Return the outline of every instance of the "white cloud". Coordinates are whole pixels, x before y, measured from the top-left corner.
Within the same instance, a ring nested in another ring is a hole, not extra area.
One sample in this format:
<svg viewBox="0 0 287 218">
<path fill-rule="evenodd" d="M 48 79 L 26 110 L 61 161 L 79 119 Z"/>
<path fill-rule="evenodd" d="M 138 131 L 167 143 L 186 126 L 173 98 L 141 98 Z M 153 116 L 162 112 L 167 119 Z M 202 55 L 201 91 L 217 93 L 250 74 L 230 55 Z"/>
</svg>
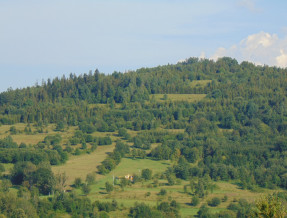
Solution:
<svg viewBox="0 0 287 218">
<path fill-rule="evenodd" d="M 206 57 L 205 52 L 202 51 L 199 57 L 201 59 L 205 59 Z"/>
<path fill-rule="evenodd" d="M 272 37 L 269 33 L 259 32 L 261 33 L 251 35 L 246 38 L 247 39 L 242 40 L 241 44 L 244 45 L 249 46 L 249 48 L 254 49 L 254 48 L 262 46 L 263 47 L 268 47 L 274 43 L 278 38 L 276 34 L 272 35 Z"/>
<path fill-rule="evenodd" d="M 261 10 L 260 8 L 256 6 L 255 0 L 240 0 L 239 3 L 240 6 L 248 9 L 249 11 L 254 12 L 260 12 Z"/>
<path fill-rule="evenodd" d="M 277 56 L 276 59 L 277 65 L 281 67 L 286 67 L 287 65 L 287 55 L 283 50 L 282 48 L 280 51 L 280 54 L 281 52 L 280 56 Z"/>
<path fill-rule="evenodd" d="M 211 58 L 211 59 L 216 60 L 221 57 L 226 56 L 227 51 L 228 50 L 222 47 L 221 47 L 219 48 L 218 48 L 216 52 Z"/>
<path fill-rule="evenodd" d="M 273 34 L 262 32 L 250 35 L 237 44 L 234 45 L 229 48 L 218 48 L 214 55 L 210 58 L 215 60 L 219 58 L 219 57 L 228 56 L 238 59 L 240 61 L 244 61 L 244 60 L 252 62 L 256 64 L 265 64 L 275 66 L 283 67 L 287 67 L 287 37 L 282 39 L 278 38 L 277 34 Z"/>
</svg>

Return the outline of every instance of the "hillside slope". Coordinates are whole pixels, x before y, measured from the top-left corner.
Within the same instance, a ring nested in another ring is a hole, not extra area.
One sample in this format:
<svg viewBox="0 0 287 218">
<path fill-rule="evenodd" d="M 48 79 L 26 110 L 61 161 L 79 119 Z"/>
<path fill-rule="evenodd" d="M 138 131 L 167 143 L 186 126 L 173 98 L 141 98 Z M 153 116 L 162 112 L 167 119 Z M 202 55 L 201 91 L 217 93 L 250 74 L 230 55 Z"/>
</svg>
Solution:
<svg viewBox="0 0 287 218">
<path fill-rule="evenodd" d="M 218 187 L 223 188 L 225 183 L 230 183 L 233 191 L 235 186 L 240 189 L 265 193 L 286 190 L 287 183 L 287 69 L 256 65 L 246 62 L 239 64 L 236 60 L 226 57 L 216 61 L 191 58 L 177 64 L 147 68 L 125 73 L 115 72 L 111 75 L 104 75 L 97 70 L 93 73 L 76 76 L 71 74 L 69 78 L 64 77 L 46 81 L 41 85 L 18 90 L 10 90 L 0 94 L 0 145 L 0 162 L 14 165 L 9 179 L 15 187 L 37 187 L 44 196 L 52 191 L 62 193 L 56 181 L 47 181 L 51 186 L 43 188 L 39 178 L 35 178 L 37 172 L 47 168 L 52 175 L 49 165 L 62 165 L 52 167 L 55 173 L 57 169 L 68 174 L 77 170 L 75 160 L 81 160 L 84 164 L 77 175 L 71 175 L 67 183 L 71 186 L 77 177 L 85 178 L 86 174 L 98 173 L 97 183 L 79 185 L 90 189 L 77 190 L 78 194 L 85 194 L 93 200 L 115 199 L 128 205 L 129 211 L 124 207 L 120 207 L 124 215 L 136 213 L 142 205 L 131 206 L 137 200 L 124 191 L 127 184 L 132 185 L 128 189 L 137 191 L 142 202 L 153 202 L 150 213 L 159 213 L 165 216 L 178 216 L 179 210 L 174 201 L 179 196 L 178 202 L 183 207 L 182 211 L 186 216 L 189 210 L 194 214 L 207 202 L 211 208 L 215 207 L 208 196 Z M 212 213 L 228 213 L 231 217 L 243 208 L 254 208 L 250 204 L 250 199 L 257 195 L 250 195 L 249 201 L 232 207 L 231 199 L 227 200 Z M 106 183 L 116 173 L 119 178 L 124 177 L 127 172 L 124 167 L 140 180 L 129 182 L 119 180 L 112 194 L 105 193 Z M 150 177 L 141 173 L 145 166 L 135 170 L 131 168 L 136 159 L 158 167 L 155 174 Z M 160 185 L 169 190 L 169 194 L 160 194 Z M 198 199 L 199 204 L 187 203 L 188 198 Z M 61 210 L 71 214 L 64 204 Z M 210 195 L 216 197 L 227 190 L 220 190 L 218 195 Z M 58 198 L 50 201 L 51 204 L 57 202 Z M 246 215 L 251 215 L 250 211 L 245 209 Z M 21 171 L 21 176 L 17 176 L 17 170 Z M 164 201 L 169 204 L 160 206 Z M 149 193 L 153 196 L 148 201 Z M 101 204 L 97 202 L 98 211 Z"/>
</svg>

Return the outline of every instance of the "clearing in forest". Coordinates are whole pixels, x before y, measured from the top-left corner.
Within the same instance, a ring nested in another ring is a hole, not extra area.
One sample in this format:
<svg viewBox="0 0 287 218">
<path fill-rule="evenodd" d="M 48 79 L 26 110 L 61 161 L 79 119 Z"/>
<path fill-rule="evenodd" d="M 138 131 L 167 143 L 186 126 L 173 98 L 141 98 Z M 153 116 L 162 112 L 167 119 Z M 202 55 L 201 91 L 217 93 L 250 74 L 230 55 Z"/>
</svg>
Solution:
<svg viewBox="0 0 287 218">
<path fill-rule="evenodd" d="M 204 87 L 208 85 L 208 84 L 212 82 L 212 80 L 192 80 L 194 81 L 190 82 L 190 86 L 193 87 Z"/>
<path fill-rule="evenodd" d="M 152 99 L 154 95 L 155 100 L 160 102 L 169 101 L 180 101 L 195 102 L 199 101 L 206 97 L 206 94 L 166 94 L 166 98 L 165 99 L 165 94 L 152 94 L 151 96 L 150 94 L 150 99 Z"/>
<path fill-rule="evenodd" d="M 20 145 L 21 143 L 25 143 L 27 145 L 35 145 L 38 143 L 43 141 L 46 136 L 59 134 L 62 138 L 61 144 L 66 144 L 69 140 L 70 137 L 72 137 L 75 131 L 78 127 L 73 126 L 65 129 L 65 131 L 55 131 L 55 126 L 54 124 L 50 124 L 41 128 L 43 128 L 43 132 L 41 133 L 37 132 L 37 127 L 35 127 L 32 123 L 29 128 L 28 126 L 29 125 L 21 123 L 17 123 L 19 124 L 8 125 L 4 125 L 0 126 L 0 139 L 2 139 L 10 135 L 12 137 L 13 141 Z M 10 131 L 10 127 L 15 127 L 16 131 L 13 135 Z M 25 133 L 24 129 L 26 128 L 26 127 L 31 129 L 31 133 Z"/>
<path fill-rule="evenodd" d="M 93 194 L 105 188 L 105 182 L 108 182 L 107 181 L 111 183 L 113 182 L 113 176 L 116 177 L 122 177 L 129 174 L 132 175 L 134 174 L 141 175 L 141 171 L 144 169 L 151 169 L 154 176 L 154 174 L 163 172 L 168 168 L 166 167 L 170 167 L 170 161 L 166 160 L 160 160 L 160 161 L 148 159 L 141 159 L 123 158 L 118 166 L 112 171 L 108 174 L 104 176 L 100 175 L 97 175 L 97 177 L 101 177 L 100 180 L 96 179 L 97 181 L 95 185 L 93 185 L 91 194 Z"/>
<path fill-rule="evenodd" d="M 76 178 L 80 177 L 84 182 L 87 174 L 92 173 L 97 171 L 97 166 L 106 158 L 108 153 L 113 151 L 114 147 L 115 147 L 115 143 L 111 144 L 113 145 L 103 146 L 98 146 L 98 148 L 93 152 L 89 154 L 84 154 L 77 156 L 71 156 L 67 162 L 63 165 L 57 166 L 53 166 L 52 169 L 55 174 L 64 173 L 66 173 L 67 179 L 67 185 L 72 185 L 75 179 Z"/>
</svg>

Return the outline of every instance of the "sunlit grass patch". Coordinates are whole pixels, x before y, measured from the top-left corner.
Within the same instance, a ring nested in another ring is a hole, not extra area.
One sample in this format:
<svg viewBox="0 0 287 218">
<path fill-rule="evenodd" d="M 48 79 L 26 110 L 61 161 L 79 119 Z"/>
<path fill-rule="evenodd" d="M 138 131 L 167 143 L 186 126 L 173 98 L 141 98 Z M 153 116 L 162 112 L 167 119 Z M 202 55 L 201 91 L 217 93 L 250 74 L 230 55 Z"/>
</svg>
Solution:
<svg viewBox="0 0 287 218">
<path fill-rule="evenodd" d="M 193 87 L 204 87 L 208 85 L 208 84 L 212 82 L 212 80 L 192 80 L 194 81 L 190 82 L 190 86 Z"/>
<path fill-rule="evenodd" d="M 195 102 L 199 101 L 206 97 L 206 94 L 166 94 L 166 96 L 165 98 L 165 94 L 152 94 L 151 96 L 150 94 L 150 99 L 152 99 L 154 95 L 155 100 L 159 102 L 170 101 L 180 101 Z"/>
<path fill-rule="evenodd" d="M 75 179 L 75 178 L 80 177 L 84 182 L 86 177 L 87 173 L 92 173 L 97 171 L 97 168 L 106 157 L 108 152 L 112 152 L 114 148 L 115 144 L 114 142 L 112 145 L 102 146 L 98 146 L 98 148 L 93 152 L 89 154 L 84 154 L 77 156 L 71 156 L 67 162 L 63 165 L 57 166 L 53 166 L 52 169 L 55 174 L 62 173 L 66 173 L 67 179 L 67 183 L 68 185 L 72 185 Z"/>
</svg>

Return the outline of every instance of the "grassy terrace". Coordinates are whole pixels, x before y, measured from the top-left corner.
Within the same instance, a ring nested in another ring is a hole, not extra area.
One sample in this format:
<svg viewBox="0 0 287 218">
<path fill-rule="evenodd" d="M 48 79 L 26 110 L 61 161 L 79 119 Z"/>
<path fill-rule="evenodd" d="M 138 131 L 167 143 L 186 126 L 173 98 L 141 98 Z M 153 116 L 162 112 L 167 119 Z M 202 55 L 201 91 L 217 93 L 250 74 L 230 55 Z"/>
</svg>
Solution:
<svg viewBox="0 0 287 218">
<path fill-rule="evenodd" d="M 206 94 L 167 94 L 167 98 L 165 101 L 164 96 L 166 95 L 162 94 L 154 94 L 150 95 L 150 98 L 152 98 L 154 97 L 156 101 L 160 102 L 169 101 L 180 101 L 195 102 L 199 101 L 205 98 L 206 96 Z"/>
</svg>

